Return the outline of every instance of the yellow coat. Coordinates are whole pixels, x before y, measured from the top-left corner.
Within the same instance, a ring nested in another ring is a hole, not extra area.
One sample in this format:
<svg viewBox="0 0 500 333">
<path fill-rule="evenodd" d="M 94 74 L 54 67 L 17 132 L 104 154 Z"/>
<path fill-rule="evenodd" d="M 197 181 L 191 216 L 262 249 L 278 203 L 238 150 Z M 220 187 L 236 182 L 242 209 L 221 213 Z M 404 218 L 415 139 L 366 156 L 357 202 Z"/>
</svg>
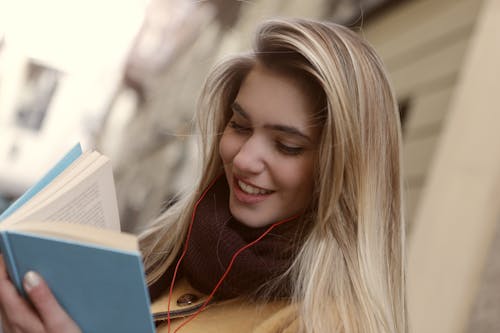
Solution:
<svg viewBox="0 0 500 333">
<path fill-rule="evenodd" d="M 192 333 L 197 332 L 210 333 L 241 332 L 264 333 L 294 333 L 298 331 L 298 324 L 296 306 L 284 301 L 278 301 L 266 303 L 259 303 L 241 299 L 233 299 L 208 305 L 197 317 L 179 329 L 178 333 Z M 194 289 L 186 280 L 180 280 L 174 287 L 170 306 L 171 320 L 171 333 L 172 333 L 198 310 L 207 297 Z M 167 310 L 168 290 L 151 305 L 151 307 L 155 322 L 160 325 L 156 328 L 158 333 L 167 333 Z M 193 302 L 185 302 L 189 299 Z"/>
</svg>

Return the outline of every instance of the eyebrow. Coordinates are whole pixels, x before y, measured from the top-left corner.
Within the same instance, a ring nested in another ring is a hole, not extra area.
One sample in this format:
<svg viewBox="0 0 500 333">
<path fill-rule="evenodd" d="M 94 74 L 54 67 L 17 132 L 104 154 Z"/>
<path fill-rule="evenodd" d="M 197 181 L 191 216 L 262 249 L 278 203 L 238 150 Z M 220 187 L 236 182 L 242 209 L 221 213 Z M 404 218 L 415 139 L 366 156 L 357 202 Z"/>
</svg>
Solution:
<svg viewBox="0 0 500 333">
<path fill-rule="evenodd" d="M 295 136 L 301 137 L 311 143 L 312 139 L 309 136 L 302 132 L 297 128 L 292 126 L 288 126 L 279 124 L 269 124 L 264 126 L 264 128 L 267 128 L 281 132 Z M 250 117 L 246 111 L 236 102 L 232 102 L 231 109 L 245 119 L 250 121 Z"/>
</svg>

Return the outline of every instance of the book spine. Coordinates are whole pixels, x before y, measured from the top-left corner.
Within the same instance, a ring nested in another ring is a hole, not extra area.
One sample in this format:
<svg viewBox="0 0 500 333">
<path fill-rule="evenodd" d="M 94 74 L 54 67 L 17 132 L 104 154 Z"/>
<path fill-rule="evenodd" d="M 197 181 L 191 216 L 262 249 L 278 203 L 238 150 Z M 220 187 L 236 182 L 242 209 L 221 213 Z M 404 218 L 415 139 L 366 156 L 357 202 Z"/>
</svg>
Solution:
<svg viewBox="0 0 500 333">
<path fill-rule="evenodd" d="M 18 290 L 25 298 L 26 296 L 24 289 L 22 286 L 22 281 L 19 275 L 12 251 L 9 242 L 8 231 L 2 231 L 0 234 L 0 248 L 8 274 Z"/>
</svg>

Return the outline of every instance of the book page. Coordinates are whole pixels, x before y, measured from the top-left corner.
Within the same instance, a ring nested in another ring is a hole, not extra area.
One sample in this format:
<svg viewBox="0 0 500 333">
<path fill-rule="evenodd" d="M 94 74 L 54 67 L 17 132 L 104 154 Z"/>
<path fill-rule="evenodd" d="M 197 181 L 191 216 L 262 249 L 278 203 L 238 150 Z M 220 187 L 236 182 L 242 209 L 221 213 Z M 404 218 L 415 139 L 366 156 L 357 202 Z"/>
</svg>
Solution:
<svg viewBox="0 0 500 333">
<path fill-rule="evenodd" d="M 22 206 L 14 212 L 3 222 L 7 224 L 15 223 L 23 220 L 23 217 L 30 214 L 44 205 L 52 196 L 57 195 L 57 192 L 63 190 L 73 180 L 84 170 L 88 168 L 99 158 L 100 154 L 96 152 L 86 152 L 70 165 L 47 186 L 38 193 Z"/>
<path fill-rule="evenodd" d="M 55 211 L 45 219 L 51 221 L 64 221 L 91 225 L 103 228 L 106 226 L 106 222 L 104 212 L 104 208 L 100 200 L 101 196 L 99 190 L 99 184 L 96 182 L 88 184 L 88 187 L 78 194 L 68 203 L 60 209 Z"/>
<path fill-rule="evenodd" d="M 102 228 L 106 228 L 116 230 L 120 230 L 120 226 L 112 170 L 110 160 L 101 155 L 97 160 L 90 165 L 84 170 L 80 170 L 77 176 L 73 178 L 63 186 L 55 191 L 47 191 L 45 200 L 34 205 L 27 211 L 23 211 L 22 216 L 18 217 L 14 223 L 30 220 L 31 221 L 61 221 L 82 224 L 87 224 Z"/>
</svg>

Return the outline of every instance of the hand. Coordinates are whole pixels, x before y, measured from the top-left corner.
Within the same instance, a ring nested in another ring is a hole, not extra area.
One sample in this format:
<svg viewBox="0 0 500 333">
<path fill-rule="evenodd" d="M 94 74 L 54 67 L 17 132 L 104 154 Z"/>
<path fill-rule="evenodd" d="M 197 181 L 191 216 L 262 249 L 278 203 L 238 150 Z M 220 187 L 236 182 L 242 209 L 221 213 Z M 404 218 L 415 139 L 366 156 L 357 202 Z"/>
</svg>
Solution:
<svg viewBox="0 0 500 333">
<path fill-rule="evenodd" d="M 15 287 L 9 279 L 6 270 L 3 259 L 0 255 L 0 310 L 3 333 L 81 333 L 81 331 L 75 323 L 61 307 L 43 279 L 36 272 L 29 272 L 25 275 L 23 283 L 24 288 L 32 303 L 32 305 L 19 295 Z"/>
</svg>

